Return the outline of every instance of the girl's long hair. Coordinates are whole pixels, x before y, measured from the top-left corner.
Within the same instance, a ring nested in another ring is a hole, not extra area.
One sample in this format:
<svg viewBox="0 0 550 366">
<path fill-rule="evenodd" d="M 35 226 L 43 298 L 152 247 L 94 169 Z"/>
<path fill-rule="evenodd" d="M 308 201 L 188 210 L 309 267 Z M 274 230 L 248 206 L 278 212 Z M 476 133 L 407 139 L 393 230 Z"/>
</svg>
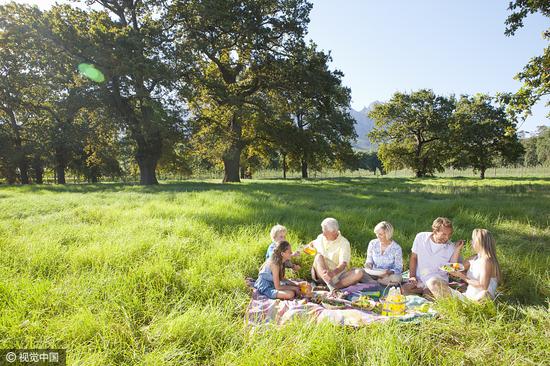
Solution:
<svg viewBox="0 0 550 366">
<path fill-rule="evenodd" d="M 271 257 L 271 261 L 275 264 L 279 266 L 279 278 L 283 279 L 285 271 L 283 261 L 282 253 L 289 249 L 290 247 L 290 243 L 286 241 L 280 241 L 276 246 Z"/>
<path fill-rule="evenodd" d="M 481 248 L 481 254 L 486 257 L 490 259 L 493 263 L 495 267 L 496 276 L 498 281 L 500 282 L 501 276 L 499 263 L 496 254 L 496 242 L 492 234 L 488 230 L 484 229 L 474 229 L 472 233 L 472 241 L 478 243 Z"/>
</svg>

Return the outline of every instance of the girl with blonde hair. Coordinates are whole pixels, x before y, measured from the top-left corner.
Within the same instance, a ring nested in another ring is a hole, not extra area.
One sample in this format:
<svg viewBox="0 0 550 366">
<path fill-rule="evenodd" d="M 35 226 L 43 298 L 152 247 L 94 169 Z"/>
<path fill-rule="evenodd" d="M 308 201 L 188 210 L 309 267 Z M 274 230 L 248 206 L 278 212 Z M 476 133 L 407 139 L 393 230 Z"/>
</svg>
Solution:
<svg viewBox="0 0 550 366">
<path fill-rule="evenodd" d="M 475 301 L 479 301 L 487 298 L 494 299 L 496 294 L 497 285 L 501 278 L 499 263 L 496 254 L 496 242 L 492 234 L 487 229 L 474 229 L 472 233 L 472 248 L 476 254 L 468 259 L 464 263 L 464 270 L 452 272 L 449 275 L 463 279 L 468 285 L 466 292 L 462 294 L 457 291 L 446 288 L 433 294 L 437 297 L 450 295 Z M 461 247 L 454 253 L 459 252 Z"/>
</svg>

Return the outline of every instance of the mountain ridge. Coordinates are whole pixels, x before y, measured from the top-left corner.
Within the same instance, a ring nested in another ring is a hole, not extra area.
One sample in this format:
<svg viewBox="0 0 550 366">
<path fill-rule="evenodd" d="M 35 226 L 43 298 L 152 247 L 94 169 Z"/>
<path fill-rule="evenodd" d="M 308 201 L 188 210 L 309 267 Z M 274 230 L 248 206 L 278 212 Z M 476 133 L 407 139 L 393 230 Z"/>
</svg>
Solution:
<svg viewBox="0 0 550 366">
<path fill-rule="evenodd" d="M 376 149 L 376 144 L 372 144 L 368 137 L 368 133 L 374 128 L 374 121 L 368 117 L 368 114 L 372 109 L 375 105 L 380 103 L 379 101 L 375 101 L 366 106 L 365 106 L 359 111 L 352 108 L 349 109 L 350 114 L 355 120 L 356 122 L 354 127 L 358 136 L 356 141 L 353 145 L 354 148 L 361 150 L 369 150 Z"/>
</svg>

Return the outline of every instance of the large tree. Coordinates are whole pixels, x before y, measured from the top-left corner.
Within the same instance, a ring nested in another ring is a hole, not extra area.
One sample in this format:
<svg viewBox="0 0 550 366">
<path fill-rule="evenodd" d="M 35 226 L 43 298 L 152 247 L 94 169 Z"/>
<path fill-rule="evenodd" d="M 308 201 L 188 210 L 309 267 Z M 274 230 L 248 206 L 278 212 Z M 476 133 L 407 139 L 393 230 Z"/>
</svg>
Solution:
<svg viewBox="0 0 550 366">
<path fill-rule="evenodd" d="M 65 171 L 74 151 L 74 145 L 78 139 L 73 125 L 74 119 L 87 101 L 88 87 L 72 65 L 68 56 L 60 52 L 59 48 L 43 36 L 48 30 L 49 18 L 35 7 L 12 3 L 0 8 L 2 40 L 0 54 L 4 62 L 2 73 L 6 75 L 2 80 L 0 89 L 1 99 L 1 108 L 9 117 L 13 124 L 15 149 L 22 182 L 28 184 L 28 159 L 22 148 L 21 133 L 26 126 L 20 123 L 24 119 L 28 121 L 41 119 L 48 121 L 44 126 L 52 154 L 58 182 L 65 183 Z M 35 118 L 29 118 L 28 114 L 32 114 Z"/>
<path fill-rule="evenodd" d="M 504 93 L 499 97 L 508 104 L 508 111 L 514 118 L 518 116 L 525 118 L 531 113 L 531 108 L 538 102 L 550 96 L 550 46 L 546 46 L 542 55 L 531 58 L 527 65 L 514 78 L 523 83 L 520 89 L 515 93 Z M 509 2 L 509 10 L 512 11 L 506 21 L 506 27 L 505 34 L 512 37 L 519 29 L 523 27 L 523 21 L 529 14 L 538 13 L 550 18 L 550 2 L 547 0 L 517 0 Z M 550 42 L 550 28 L 543 33 L 543 38 Z M 545 104 L 550 107 L 550 100 Z M 550 118 L 550 111 L 547 116 Z"/>
<path fill-rule="evenodd" d="M 479 94 L 472 97 L 462 95 L 457 104 L 451 125 L 450 144 L 451 157 L 449 163 L 452 167 L 463 168 L 470 167 L 480 174 L 480 178 L 484 179 L 486 170 L 500 163 L 516 163 L 523 154 L 523 148 L 517 136 L 515 125 L 506 115 L 503 107 L 497 107 L 493 105 L 493 98 L 484 94 Z"/>
<path fill-rule="evenodd" d="M 192 83 L 195 88 L 191 103 L 195 120 L 195 132 L 209 151 L 218 152 L 224 167 L 224 182 L 240 182 L 239 171 L 242 150 L 254 140 L 247 137 L 255 135 L 255 125 L 265 119 L 265 94 L 268 87 L 266 83 L 274 62 L 287 57 L 288 49 L 301 39 L 306 29 L 311 4 L 304 0 L 265 0 L 244 2 L 239 0 L 189 0 L 178 2 L 172 18 L 179 24 L 177 42 L 181 43 L 181 49 L 193 51 L 196 68 L 192 74 Z"/>
<path fill-rule="evenodd" d="M 45 36 L 56 44 L 60 50 L 73 58 L 73 67 L 79 64 L 88 64 L 100 78 L 92 78 L 97 84 L 97 96 L 118 115 L 120 126 L 133 141 L 135 158 L 139 167 L 141 184 L 158 184 L 156 176 L 157 163 L 161 157 L 166 139 L 173 134 L 179 120 L 170 115 L 178 111 L 178 106 L 171 97 L 171 91 L 179 80 L 176 70 L 180 70 L 176 63 L 174 36 L 171 25 L 167 21 L 170 7 L 162 1 L 93 0 L 85 3 L 99 7 L 100 11 L 87 11 L 67 6 L 55 6 L 47 13 L 48 21 L 44 30 Z"/>
<path fill-rule="evenodd" d="M 338 70 L 330 70 L 329 65 L 331 61 L 330 55 L 316 49 L 316 45 L 311 42 L 308 46 L 299 43 L 292 51 L 292 57 L 279 63 L 278 72 L 272 73 L 273 83 L 282 101 L 279 105 L 289 119 L 288 127 L 290 131 L 284 135 L 294 135 L 280 142 L 282 151 L 286 151 L 290 161 L 298 163 L 302 174 L 302 178 L 308 178 L 308 169 L 312 166 L 319 169 L 326 165 L 345 167 L 353 157 L 352 142 L 357 136 L 354 127 L 355 121 L 348 112 L 351 99 L 351 90 L 342 84 L 343 73 Z"/>
<path fill-rule="evenodd" d="M 368 115 L 375 121 L 375 127 L 368 136 L 379 145 L 378 155 L 386 170 L 395 170 L 405 168 L 411 168 L 419 178 L 443 170 L 450 153 L 448 148 L 449 128 L 455 102 L 453 97 L 449 98 L 435 95 L 432 90 L 423 89 L 409 94 L 396 92 L 388 102 L 377 104 Z"/>
<path fill-rule="evenodd" d="M 4 142 L 12 145 L 13 155 L 4 158 L 11 160 L 14 167 L 18 168 L 21 184 L 29 184 L 29 141 L 25 139 L 27 127 L 23 122 L 28 116 L 24 103 L 25 96 L 32 93 L 32 89 L 36 89 L 40 81 L 41 65 L 36 43 L 31 40 L 21 28 L 26 23 L 40 21 L 41 13 L 38 9 L 16 4 L 0 5 L 0 116 L 9 128 L 5 133 L 9 133 L 10 138 Z M 15 22 L 12 15 L 15 11 L 22 18 Z"/>
</svg>

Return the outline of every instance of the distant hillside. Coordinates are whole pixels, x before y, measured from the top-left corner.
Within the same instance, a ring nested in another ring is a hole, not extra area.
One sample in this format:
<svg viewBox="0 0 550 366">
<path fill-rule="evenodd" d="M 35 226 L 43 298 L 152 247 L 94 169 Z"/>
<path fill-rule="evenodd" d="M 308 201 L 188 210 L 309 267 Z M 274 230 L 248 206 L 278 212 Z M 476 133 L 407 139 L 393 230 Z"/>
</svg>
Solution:
<svg viewBox="0 0 550 366">
<path fill-rule="evenodd" d="M 380 102 L 377 101 L 372 103 L 367 107 L 364 107 L 361 111 L 357 111 L 352 108 L 350 111 L 351 116 L 357 121 L 355 126 L 357 135 L 358 135 L 357 141 L 354 145 L 355 148 L 363 150 L 367 150 L 376 149 L 376 145 L 373 145 L 370 141 L 368 137 L 368 133 L 374 128 L 374 121 L 368 117 L 368 113 L 372 108 L 375 105 Z"/>
</svg>

